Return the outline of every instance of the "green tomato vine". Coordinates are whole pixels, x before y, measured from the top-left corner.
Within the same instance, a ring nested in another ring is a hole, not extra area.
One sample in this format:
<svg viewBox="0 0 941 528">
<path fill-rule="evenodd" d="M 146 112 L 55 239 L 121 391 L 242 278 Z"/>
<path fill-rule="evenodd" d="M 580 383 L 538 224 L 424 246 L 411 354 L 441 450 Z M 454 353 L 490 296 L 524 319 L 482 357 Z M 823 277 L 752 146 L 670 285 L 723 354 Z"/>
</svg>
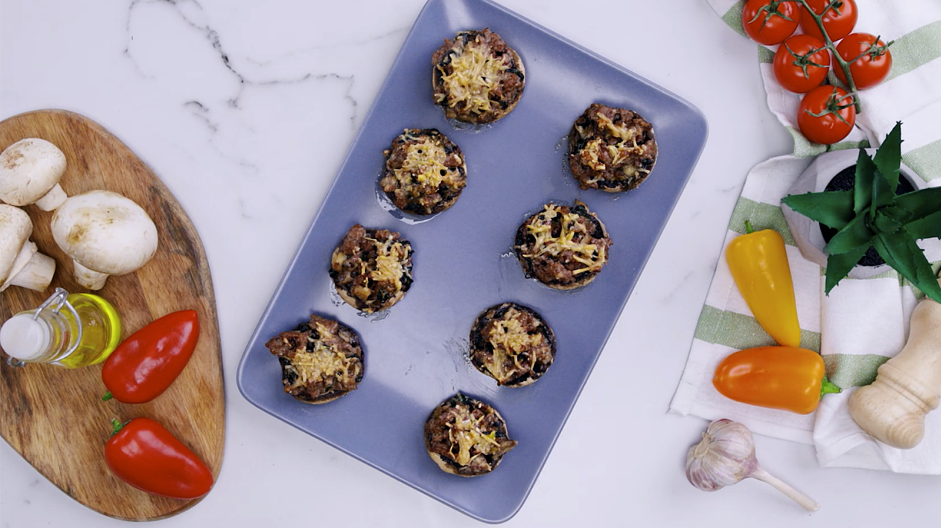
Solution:
<svg viewBox="0 0 941 528">
<path fill-rule="evenodd" d="M 891 41 L 883 46 L 879 46 L 880 37 L 878 36 L 867 50 L 851 60 L 846 60 L 840 55 L 823 24 L 823 17 L 831 8 L 839 14 L 839 8 L 843 5 L 843 0 L 831 0 L 824 9 L 822 14 L 818 14 L 811 9 L 806 0 L 796 0 L 807 12 L 813 18 L 825 41 L 824 49 L 831 51 L 831 55 L 841 69 L 847 81 L 849 95 L 853 98 L 855 110 L 858 115 L 862 112 L 858 90 L 850 70 L 850 65 L 860 58 L 868 54 L 874 58 L 887 52 L 894 41 Z"/>
<path fill-rule="evenodd" d="M 825 41 L 825 49 L 832 51 L 832 56 L 846 76 L 849 94 L 852 96 L 857 114 L 861 113 L 861 105 L 856 86 L 850 71 L 850 65 L 853 61 L 848 62 L 841 57 L 823 24 L 823 16 L 831 9 L 838 9 L 842 4 L 842 0 L 831 0 L 824 10 L 822 14 L 818 15 L 810 7 L 805 0 L 797 0 L 814 20 L 822 35 Z"/>
</svg>

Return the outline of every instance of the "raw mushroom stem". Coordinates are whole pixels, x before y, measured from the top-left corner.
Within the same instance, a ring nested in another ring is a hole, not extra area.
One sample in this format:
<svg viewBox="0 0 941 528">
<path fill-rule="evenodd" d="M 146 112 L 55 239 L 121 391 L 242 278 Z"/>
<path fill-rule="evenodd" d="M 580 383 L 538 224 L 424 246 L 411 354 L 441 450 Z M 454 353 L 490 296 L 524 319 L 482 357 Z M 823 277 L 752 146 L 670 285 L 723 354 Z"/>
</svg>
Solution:
<svg viewBox="0 0 941 528">
<path fill-rule="evenodd" d="M 59 184 L 56 184 L 49 192 L 35 202 L 35 205 L 40 209 L 44 211 L 52 211 L 59 207 L 68 197 Z"/>
<path fill-rule="evenodd" d="M 102 289 L 109 275 L 92 270 L 73 260 L 74 272 L 74 277 L 81 286 L 93 291 Z"/>
<path fill-rule="evenodd" d="M 51 282 L 55 268 L 55 261 L 48 257 L 39 253 L 37 245 L 29 239 L 33 229 L 32 221 L 26 212 L 14 206 L 0 203 L 0 291 L 6 290 L 9 286 L 14 285 L 41 291 L 45 290 Z"/>
<path fill-rule="evenodd" d="M 14 259 L 8 275 L 4 282 L 0 285 L 0 292 L 12 285 L 19 286 L 39 291 L 45 290 L 51 281 L 55 268 L 55 261 L 45 255 L 38 253 L 38 247 L 34 242 L 26 240 L 22 245 Z"/>
<path fill-rule="evenodd" d="M 39 291 L 45 290 L 51 282 L 56 268 L 56 263 L 54 259 L 36 251 L 23 268 L 10 280 L 10 285 L 12 285 Z M 23 250 L 26 250 L 25 245 Z"/>
<path fill-rule="evenodd" d="M 767 483 L 783 493 L 796 502 L 801 506 L 808 511 L 813 512 L 819 510 L 819 505 L 813 500 L 795 489 L 786 483 L 775 477 L 759 466 L 747 476 L 763 481 Z"/>
</svg>

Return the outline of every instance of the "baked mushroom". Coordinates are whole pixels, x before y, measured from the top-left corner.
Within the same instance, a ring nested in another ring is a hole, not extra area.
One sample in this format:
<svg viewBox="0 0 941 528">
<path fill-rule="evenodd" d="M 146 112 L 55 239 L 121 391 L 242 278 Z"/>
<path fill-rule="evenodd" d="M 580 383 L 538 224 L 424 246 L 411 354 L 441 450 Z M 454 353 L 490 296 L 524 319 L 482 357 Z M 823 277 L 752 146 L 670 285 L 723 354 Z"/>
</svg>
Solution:
<svg viewBox="0 0 941 528">
<path fill-rule="evenodd" d="M 466 184 L 466 164 L 461 148 L 436 129 L 406 129 L 394 139 L 390 148 L 384 151 L 385 167 L 379 185 L 392 202 L 402 211 L 419 215 L 430 215 L 444 211 L 455 203 Z"/>
<path fill-rule="evenodd" d="M 53 277 L 56 265 L 55 260 L 39 252 L 36 244 L 29 240 L 33 227 L 31 220 L 27 213 L 16 207 L 0 203 L 0 292 L 12 285 L 42 291 L 48 287 Z"/>
<path fill-rule="evenodd" d="M 535 310 L 516 303 L 506 302 L 492 306 L 479 315 L 471 329 L 469 351 L 471 362 L 479 371 L 495 379 L 500 386 L 513 387 L 522 387 L 532 384 L 544 374 L 553 363 L 556 351 L 556 345 L 554 333 L 542 317 Z"/>
<path fill-rule="evenodd" d="M 516 446 L 517 442 L 509 438 L 505 421 L 498 411 L 491 405 L 459 393 L 439 404 L 432 412 L 424 425 L 424 437 L 427 452 L 434 462 L 445 472 L 465 477 L 479 476 L 493 471 L 503 459 L 504 455 Z"/>
<path fill-rule="evenodd" d="M 432 57 L 434 98 L 435 103 L 444 108 L 446 117 L 473 124 L 482 124 L 494 122 L 507 115 L 519 103 L 525 84 L 525 70 L 520 56 L 497 34 L 487 29 L 458 32 L 454 39 L 447 39 L 442 47 L 435 51 Z"/>
<path fill-rule="evenodd" d="M 73 259 L 75 280 L 82 286 L 91 290 L 102 289 L 109 275 L 122 275 L 136 271 L 149 261 L 156 252 L 158 241 L 158 234 L 155 224 L 144 210 L 133 201 L 115 192 L 95 190 L 68 198 L 56 211 L 52 218 L 51 227 L 53 237 L 58 246 Z"/>
<path fill-rule="evenodd" d="M 309 322 L 302 323 L 293 331 L 283 332 L 266 342 L 266 346 L 278 359 L 282 369 L 282 383 L 286 392 L 302 402 L 313 404 L 323 404 L 334 400 L 356 389 L 364 374 L 364 355 L 358 334 L 350 327 L 337 321 L 311 314 Z"/>
<path fill-rule="evenodd" d="M 28 138 L 19 141 L 10 146 L 0 154 L 0 200 L 10 205 L 23 206 L 35 203 L 41 210 L 50 211 L 60 206 L 68 197 L 58 184 L 66 168 L 66 159 L 64 153 L 52 143 L 39 138 Z"/>
<path fill-rule="evenodd" d="M 548 286 L 556 289 L 567 290 L 581 287 L 593 281 L 607 261 L 609 248 L 612 244 L 605 227 L 596 214 L 590 211 L 584 203 L 576 200 L 573 207 L 548 203 L 543 210 L 531 216 L 518 228 L 514 249 L 522 267 L 528 277 L 533 277 Z"/>
<path fill-rule="evenodd" d="M 574 123 L 569 136 L 569 166 L 581 189 L 599 189 L 606 192 L 619 192 L 633 189 L 643 183 L 653 169 L 657 159 L 658 149 L 652 125 L 634 111 L 595 103 L 591 105 Z"/>
<path fill-rule="evenodd" d="M 332 254 L 328 272 L 340 297 L 351 306 L 367 314 L 387 309 L 402 299 L 412 284 L 412 247 L 409 241 L 402 238 L 399 233 L 382 229 L 368 229 L 356 223 L 348 231 Z"/>
</svg>

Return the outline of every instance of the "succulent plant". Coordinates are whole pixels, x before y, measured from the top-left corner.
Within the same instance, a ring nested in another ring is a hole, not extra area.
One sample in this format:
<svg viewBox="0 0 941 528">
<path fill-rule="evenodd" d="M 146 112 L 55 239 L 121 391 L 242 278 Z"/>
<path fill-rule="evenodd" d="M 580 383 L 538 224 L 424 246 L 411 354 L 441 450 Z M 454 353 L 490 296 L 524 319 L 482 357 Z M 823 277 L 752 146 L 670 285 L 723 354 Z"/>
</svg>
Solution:
<svg viewBox="0 0 941 528">
<path fill-rule="evenodd" d="M 884 261 L 928 296 L 941 303 L 941 288 L 922 250 L 915 242 L 919 239 L 941 237 L 941 187 L 929 188 L 901 195 L 895 193 L 900 177 L 901 151 L 901 123 L 898 122 L 872 157 L 860 149 L 856 168 L 854 189 L 845 191 L 827 191 L 786 196 L 781 201 L 795 211 L 838 231 L 827 244 L 828 257 L 826 269 L 825 293 L 829 293 L 849 272 L 870 247 L 874 247 Z"/>
</svg>

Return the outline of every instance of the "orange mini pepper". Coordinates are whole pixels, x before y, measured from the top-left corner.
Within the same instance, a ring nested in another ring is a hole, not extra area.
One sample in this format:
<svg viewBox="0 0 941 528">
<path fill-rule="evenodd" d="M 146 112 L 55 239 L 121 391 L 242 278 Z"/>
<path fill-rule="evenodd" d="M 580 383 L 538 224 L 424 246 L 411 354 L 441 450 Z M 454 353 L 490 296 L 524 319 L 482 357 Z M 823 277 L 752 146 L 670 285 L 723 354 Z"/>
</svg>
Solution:
<svg viewBox="0 0 941 528">
<path fill-rule="evenodd" d="M 733 278 L 749 308 L 759 323 L 772 338 L 780 345 L 795 347 L 800 346 L 800 330 L 792 280 L 783 239 L 776 231 L 768 229 L 753 231 L 750 222 L 746 221 L 746 233 L 732 240 L 726 250 L 726 258 Z"/>
<path fill-rule="evenodd" d="M 740 350 L 729 355 L 718 365 L 713 382 L 716 389 L 726 397 L 742 403 L 806 414 L 813 412 L 824 394 L 842 392 L 840 388 L 826 379 L 824 360 L 819 354 L 811 350 L 795 347 L 771 346 Z"/>
</svg>

